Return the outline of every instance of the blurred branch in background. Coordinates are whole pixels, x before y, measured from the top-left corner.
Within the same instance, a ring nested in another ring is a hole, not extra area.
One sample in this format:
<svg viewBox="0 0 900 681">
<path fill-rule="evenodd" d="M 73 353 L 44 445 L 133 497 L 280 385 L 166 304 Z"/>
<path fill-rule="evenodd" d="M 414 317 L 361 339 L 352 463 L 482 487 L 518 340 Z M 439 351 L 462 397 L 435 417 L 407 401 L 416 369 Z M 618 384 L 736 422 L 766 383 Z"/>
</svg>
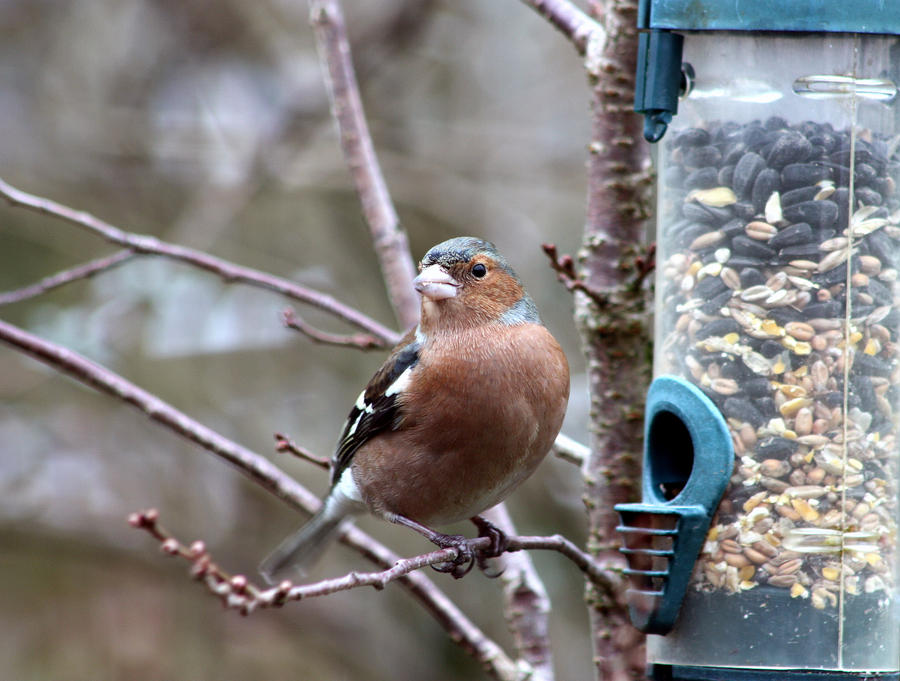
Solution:
<svg viewBox="0 0 900 681">
<path fill-rule="evenodd" d="M 77 211 L 46 198 L 36 196 L 15 188 L 0 179 L 0 195 L 12 205 L 22 207 L 65 221 L 94 233 L 109 242 L 126 247 L 136 254 L 161 256 L 189 264 L 217 275 L 227 282 L 241 283 L 273 291 L 292 299 L 312 305 L 342 320 L 377 336 L 388 343 L 394 343 L 399 337 L 395 332 L 360 312 L 338 301 L 330 296 L 268 273 L 232 263 L 195 249 L 168 243 L 148 235 L 140 235 L 124 231 L 84 211 Z M 69 276 L 64 283 L 75 280 Z"/>
<path fill-rule="evenodd" d="M 584 445 L 563 434 L 561 434 L 557 437 L 551 452 L 559 458 L 580 467 L 582 467 L 590 454 L 590 449 Z"/>
<path fill-rule="evenodd" d="M 591 40 L 604 40 L 604 33 L 602 25 L 583 12 L 576 6 L 567 0 L 522 0 L 526 5 L 530 6 L 569 39 L 579 54 L 584 56 Z"/>
<path fill-rule="evenodd" d="M 132 250 L 126 249 L 117 252 L 109 256 L 98 258 L 82 265 L 71 268 L 45 278 L 35 284 L 6 292 L 0 293 L 0 305 L 4 305 L 21 302 L 30 298 L 45 294 L 52 290 L 73 282 L 89 278 L 97 274 L 111 269 L 134 257 L 136 253 Z"/>
<path fill-rule="evenodd" d="M 419 315 L 419 301 L 412 284 L 415 270 L 407 237 L 402 229 L 374 150 L 356 80 L 343 12 L 338 0 L 314 0 L 310 5 L 310 14 L 321 57 L 324 63 L 328 88 L 332 103 L 332 112 L 338 126 L 343 154 L 355 185 L 392 304 L 402 329 L 408 329 L 417 323 Z"/>
<path fill-rule="evenodd" d="M 330 459 L 318 456 L 293 441 L 283 434 L 279 433 L 275 433 L 276 447 L 276 451 L 289 453 L 303 460 L 311 463 L 327 471 L 331 469 L 331 463 Z"/>
</svg>

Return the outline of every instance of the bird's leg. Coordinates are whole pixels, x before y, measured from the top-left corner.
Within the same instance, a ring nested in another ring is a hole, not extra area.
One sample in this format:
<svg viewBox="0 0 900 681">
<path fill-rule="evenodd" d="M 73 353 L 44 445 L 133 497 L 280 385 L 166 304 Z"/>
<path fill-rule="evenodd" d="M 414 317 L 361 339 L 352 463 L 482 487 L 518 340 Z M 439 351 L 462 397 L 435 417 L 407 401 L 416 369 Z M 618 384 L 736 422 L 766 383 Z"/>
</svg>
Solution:
<svg viewBox="0 0 900 681">
<path fill-rule="evenodd" d="M 502 530 L 482 516 L 475 515 L 470 519 L 478 530 L 478 537 L 489 537 L 491 541 L 490 546 L 486 549 L 482 549 L 475 552 L 475 556 L 476 562 L 480 570 L 484 573 L 486 577 L 493 578 L 499 577 L 503 571 L 497 572 L 490 572 L 488 569 L 487 560 L 498 556 L 505 552 L 509 542 L 507 536 Z"/>
<path fill-rule="evenodd" d="M 455 560 L 433 565 L 432 568 L 439 572 L 450 573 L 453 577 L 458 579 L 466 575 L 472 568 L 475 562 L 475 553 L 470 546 L 470 540 L 463 535 L 450 535 L 438 532 L 403 515 L 392 513 L 386 513 L 384 517 L 391 522 L 414 530 L 441 548 L 457 548 L 458 554 Z"/>
</svg>

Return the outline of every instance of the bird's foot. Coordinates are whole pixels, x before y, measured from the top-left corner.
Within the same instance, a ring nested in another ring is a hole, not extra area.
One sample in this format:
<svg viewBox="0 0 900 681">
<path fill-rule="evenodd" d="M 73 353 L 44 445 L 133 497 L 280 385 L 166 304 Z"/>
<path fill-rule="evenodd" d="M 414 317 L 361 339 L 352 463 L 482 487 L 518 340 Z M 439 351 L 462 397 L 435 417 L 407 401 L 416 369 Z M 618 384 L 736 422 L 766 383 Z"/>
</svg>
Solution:
<svg viewBox="0 0 900 681">
<path fill-rule="evenodd" d="M 488 564 L 488 559 L 497 557 L 506 551 L 509 541 L 507 536 L 500 528 L 481 516 L 475 516 L 470 519 L 479 531 L 478 538 L 489 537 L 492 543 L 485 549 L 479 549 L 475 551 L 475 562 L 486 577 L 491 578 L 496 578 L 502 575 L 503 570 L 496 572 L 491 571 Z"/>
<path fill-rule="evenodd" d="M 385 518 L 390 521 L 414 530 L 442 549 L 454 547 L 457 551 L 457 556 L 452 560 L 432 565 L 432 568 L 439 572 L 451 574 L 454 578 L 459 579 L 470 572 L 475 562 L 475 553 L 470 544 L 471 540 L 461 535 L 449 535 L 438 532 L 418 522 L 400 514 L 392 513 L 386 513 Z"/>
<path fill-rule="evenodd" d="M 507 549 L 508 539 L 503 531 L 481 516 L 474 516 L 470 519 L 478 529 L 478 537 L 471 539 L 461 535 L 450 535 L 437 532 L 411 519 L 399 514 L 385 514 L 385 518 L 392 522 L 408 527 L 418 532 L 442 549 L 453 548 L 457 550 L 457 555 L 454 559 L 433 565 L 433 569 L 439 572 L 446 573 L 458 579 L 469 573 L 476 564 L 488 578 L 497 578 L 502 572 L 493 573 L 489 569 L 487 561 L 502 554 Z M 490 546 L 483 548 L 477 546 L 483 537 L 490 537 Z"/>
<path fill-rule="evenodd" d="M 430 537 L 431 541 L 441 548 L 454 548 L 458 551 L 456 558 L 450 561 L 435 564 L 431 566 L 435 571 L 449 574 L 456 579 L 460 579 L 471 571 L 476 562 L 476 552 L 471 546 L 472 540 L 460 535 L 451 535 L 435 533 L 434 537 Z"/>
</svg>

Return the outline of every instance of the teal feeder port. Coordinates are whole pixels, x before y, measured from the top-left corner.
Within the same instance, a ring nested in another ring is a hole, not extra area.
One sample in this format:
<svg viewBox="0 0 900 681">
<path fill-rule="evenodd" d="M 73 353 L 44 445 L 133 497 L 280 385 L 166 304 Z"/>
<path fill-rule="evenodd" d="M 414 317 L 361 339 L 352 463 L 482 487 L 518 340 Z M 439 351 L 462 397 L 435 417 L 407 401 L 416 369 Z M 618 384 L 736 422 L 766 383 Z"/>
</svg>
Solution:
<svg viewBox="0 0 900 681">
<path fill-rule="evenodd" d="M 616 505 L 622 523 L 617 529 L 623 537 L 622 551 L 628 558 L 629 566 L 626 571 L 630 581 L 628 600 L 632 623 L 646 633 L 665 634 L 674 626 L 698 554 L 704 542 L 711 519 L 730 478 L 734 463 L 732 442 L 722 415 L 712 402 L 698 388 L 679 378 L 664 376 L 654 379 L 648 394 L 645 419 L 645 449 L 643 463 L 643 503 Z"/>
<path fill-rule="evenodd" d="M 656 234 L 654 383 L 649 396 L 642 503 L 621 505 L 621 534 L 629 562 L 629 601 L 634 624 L 647 632 L 647 659 L 653 679 L 777 681 L 900 681 L 900 262 L 900 0 L 640 0 L 637 21 L 640 34 L 635 109 L 645 116 L 645 137 L 655 143 Z"/>
</svg>

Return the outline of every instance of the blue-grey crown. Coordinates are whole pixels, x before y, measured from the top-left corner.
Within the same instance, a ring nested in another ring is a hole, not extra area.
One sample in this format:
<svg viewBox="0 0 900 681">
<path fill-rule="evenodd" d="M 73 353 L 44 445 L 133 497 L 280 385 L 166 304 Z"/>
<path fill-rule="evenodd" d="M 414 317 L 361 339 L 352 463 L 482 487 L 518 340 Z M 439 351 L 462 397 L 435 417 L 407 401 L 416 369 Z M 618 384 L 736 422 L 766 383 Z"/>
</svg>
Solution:
<svg viewBox="0 0 900 681">
<path fill-rule="evenodd" d="M 447 240 L 432 247 L 422 259 L 422 264 L 426 266 L 434 264 L 440 264 L 446 266 L 469 261 L 475 256 L 480 254 L 489 256 L 496 261 L 498 265 L 514 277 L 518 278 L 515 272 L 506 260 L 497 250 L 493 243 L 476 237 L 464 236 Z"/>
<path fill-rule="evenodd" d="M 518 276 L 508 262 L 497 250 L 494 244 L 485 240 L 469 236 L 450 239 L 436 245 L 429 250 L 422 259 L 422 266 L 439 264 L 445 267 L 449 267 L 455 264 L 468 262 L 477 255 L 486 255 L 492 258 L 497 264 L 501 268 L 517 280 Z M 504 323 L 512 325 L 524 323 L 541 323 L 540 317 L 534 302 L 526 292 L 520 300 L 503 315 L 502 319 Z"/>
</svg>

